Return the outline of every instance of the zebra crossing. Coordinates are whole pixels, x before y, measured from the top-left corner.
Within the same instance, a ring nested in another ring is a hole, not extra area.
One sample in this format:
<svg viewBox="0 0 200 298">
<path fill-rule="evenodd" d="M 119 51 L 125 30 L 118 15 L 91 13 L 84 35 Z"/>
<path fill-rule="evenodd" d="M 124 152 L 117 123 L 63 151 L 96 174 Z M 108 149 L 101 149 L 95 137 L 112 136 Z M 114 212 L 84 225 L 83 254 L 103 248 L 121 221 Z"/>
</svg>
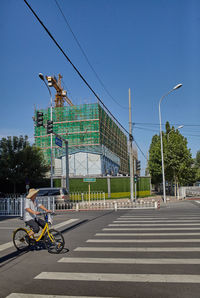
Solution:
<svg viewBox="0 0 200 298">
<path fill-rule="evenodd" d="M 150 287 L 156 285 L 162 292 L 163 285 L 168 284 L 170 287 L 174 284 L 182 289 L 186 284 L 186 295 L 193 297 L 199 297 L 200 287 L 200 221 L 198 213 L 194 212 L 190 215 L 182 213 L 177 216 L 170 215 L 163 217 L 159 214 L 151 212 L 139 215 L 133 211 L 128 211 L 126 215 L 122 215 L 95 233 L 91 239 L 86 239 L 85 245 L 74 248 L 72 256 L 62 257 L 58 260 L 58 264 L 63 264 L 63 270 L 59 272 L 55 271 L 45 271 L 40 273 L 34 277 L 34 281 L 48 282 L 59 282 L 59 287 L 62 282 L 70 281 L 77 284 L 77 296 L 71 296 L 45 294 L 34 294 L 12 293 L 6 298 L 73 298 L 87 298 L 98 297 L 105 298 L 130 297 L 130 294 L 126 294 L 125 290 L 128 284 L 130 289 L 136 289 L 138 285 L 144 284 Z M 95 290 L 102 282 L 108 285 L 113 283 L 121 285 L 121 291 L 118 296 L 110 290 L 109 295 L 104 290 L 100 296 Z M 96 283 L 92 295 L 79 295 L 80 285 L 87 282 Z M 199 290 L 192 296 L 190 294 L 190 290 L 195 286 Z M 173 292 L 171 296 L 163 292 L 161 297 L 173 297 Z M 80 268 L 81 264 L 84 266 L 81 272 L 73 268 Z M 196 266 L 194 272 L 192 266 Z M 147 297 L 141 295 L 136 297 Z"/>
</svg>

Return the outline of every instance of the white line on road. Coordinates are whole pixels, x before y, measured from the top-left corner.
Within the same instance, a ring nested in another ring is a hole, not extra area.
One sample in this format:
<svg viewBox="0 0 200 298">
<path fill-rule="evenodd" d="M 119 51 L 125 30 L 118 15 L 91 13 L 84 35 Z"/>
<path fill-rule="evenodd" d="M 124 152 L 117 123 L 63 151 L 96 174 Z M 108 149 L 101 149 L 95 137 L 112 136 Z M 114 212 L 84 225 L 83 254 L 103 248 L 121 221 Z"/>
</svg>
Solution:
<svg viewBox="0 0 200 298">
<path fill-rule="evenodd" d="M 57 295 L 51 295 L 29 294 L 17 293 L 13 293 L 9 295 L 5 298 L 118 298 L 116 297 L 101 297 L 103 296 L 99 297 L 95 296 L 96 297 L 92 296 L 73 296 Z"/>
<path fill-rule="evenodd" d="M 77 251 L 104 252 L 171 252 L 200 252 L 200 247 L 157 247 L 78 247 L 73 251 Z"/>
<path fill-rule="evenodd" d="M 6 250 L 7 249 L 11 247 L 13 247 L 13 241 L 3 244 L 0 245 L 0 251 Z"/>
<path fill-rule="evenodd" d="M 147 228 L 142 228 L 136 227 L 138 228 L 105 228 L 101 230 L 106 231 L 156 231 L 171 230 L 175 231 L 176 230 L 199 230 L 200 232 L 200 227 L 196 228 L 195 227 L 189 228 L 183 227 L 185 228 L 176 228 L 178 227 L 172 228 L 169 227 L 165 228 L 160 228 L 154 227 L 156 228 L 151 228 L 145 227 Z"/>
<path fill-rule="evenodd" d="M 72 223 L 79 220 L 80 219 L 69 219 L 69 220 L 62 222 L 56 225 L 53 225 L 52 228 L 58 229 L 59 228 Z"/>
<path fill-rule="evenodd" d="M 63 258 L 58 261 L 58 262 L 65 263 L 95 263 L 102 264 L 100 263 L 107 264 L 168 264 L 178 264 L 200 264 L 200 259 L 181 259 L 173 258 L 151 259 L 149 258 L 145 259 L 137 258 L 79 258 L 63 257 Z"/>
<path fill-rule="evenodd" d="M 199 220 L 195 219 L 197 220 L 155 220 L 157 221 L 153 220 L 145 220 L 141 221 L 135 220 L 137 221 L 133 220 L 117 220 L 112 222 L 115 223 L 141 223 L 139 222 L 144 223 L 170 223 L 174 222 L 176 224 L 177 222 L 181 223 L 181 222 L 185 223 L 190 222 L 194 223 L 195 222 L 199 224 L 200 224 L 200 218 Z"/>
<path fill-rule="evenodd" d="M 144 236 L 199 236 L 200 234 L 200 233 L 176 233 L 170 232 L 172 233 L 96 233 L 95 236 L 141 236 L 139 237 Z"/>
<path fill-rule="evenodd" d="M 146 227 L 150 226 L 154 226 L 158 225 L 163 226 L 200 226 L 200 223 L 173 223 L 175 224 L 169 223 L 171 224 L 166 223 L 160 224 L 162 223 L 156 224 L 158 223 L 149 224 L 151 223 L 147 224 L 142 224 L 144 223 L 138 224 L 119 224 L 115 223 L 117 224 L 110 224 L 107 226 L 148 226 Z"/>
<path fill-rule="evenodd" d="M 133 216 L 121 216 L 117 219 L 136 219 L 141 220 L 148 219 L 148 220 L 152 219 L 154 220 L 159 219 L 157 220 L 161 219 L 159 220 L 168 219 L 177 219 L 175 220 L 180 219 L 199 219 L 200 217 L 199 215 L 193 216 L 185 216 L 177 217 L 179 216 L 173 217 L 174 216 L 166 217 L 160 217 L 162 216 L 156 217 L 157 216 L 153 217 L 155 216 L 151 217 L 149 217 L 143 216 L 145 217 L 137 216 L 131 215 Z"/>
<path fill-rule="evenodd" d="M 200 242 L 200 239 L 89 239 L 85 242 L 90 243 L 143 243 L 161 243 L 168 242 L 166 243 L 173 242 L 185 242 L 193 243 Z"/>
<path fill-rule="evenodd" d="M 119 274 L 97 273 L 83 273 L 63 272 L 43 272 L 41 273 L 35 277 L 35 279 L 39 279 L 62 280 L 70 280 L 79 281 L 77 280 L 86 281 L 99 281 L 120 282 L 143 282 L 170 283 L 200 283 L 200 275 L 191 275 L 159 274 Z"/>
</svg>

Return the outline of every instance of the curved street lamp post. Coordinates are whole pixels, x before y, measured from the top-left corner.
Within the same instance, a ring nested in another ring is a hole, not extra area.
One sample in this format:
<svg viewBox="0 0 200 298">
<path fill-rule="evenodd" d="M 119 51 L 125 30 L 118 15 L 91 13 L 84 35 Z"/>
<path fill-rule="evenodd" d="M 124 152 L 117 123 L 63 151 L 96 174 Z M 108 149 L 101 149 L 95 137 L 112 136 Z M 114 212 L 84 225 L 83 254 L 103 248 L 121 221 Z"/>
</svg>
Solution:
<svg viewBox="0 0 200 298">
<path fill-rule="evenodd" d="M 162 172 L 163 188 L 163 198 L 165 204 L 166 202 L 166 197 L 165 180 L 164 163 L 163 146 L 162 133 L 161 116 L 161 112 L 160 107 L 162 100 L 172 92 L 175 90 L 179 89 L 182 85 L 183 84 L 179 84 L 177 85 L 166 94 L 163 96 L 161 98 L 159 102 L 159 115 L 160 127 L 160 131 L 161 147 L 161 152 L 162 168 Z"/>
</svg>

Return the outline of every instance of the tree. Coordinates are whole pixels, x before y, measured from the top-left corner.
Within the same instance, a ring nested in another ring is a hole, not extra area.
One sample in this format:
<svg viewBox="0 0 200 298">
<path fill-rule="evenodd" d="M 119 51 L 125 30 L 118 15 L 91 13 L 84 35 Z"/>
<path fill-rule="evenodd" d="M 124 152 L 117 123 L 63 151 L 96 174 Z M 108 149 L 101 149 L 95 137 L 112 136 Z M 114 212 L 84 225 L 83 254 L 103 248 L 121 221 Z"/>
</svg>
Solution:
<svg viewBox="0 0 200 298">
<path fill-rule="evenodd" d="M 195 179 L 196 181 L 200 181 L 200 150 L 198 151 L 197 152 L 194 165 L 196 170 L 196 174 Z"/>
<path fill-rule="evenodd" d="M 148 166 L 152 181 L 153 184 L 157 184 L 161 182 L 162 180 L 162 174 L 161 157 L 161 153 L 160 138 L 158 135 L 154 135 L 152 139 L 152 142 L 150 146 L 149 153 L 149 157 Z"/>
<path fill-rule="evenodd" d="M 163 149 L 164 161 L 165 173 L 166 181 L 176 184 L 182 184 L 182 185 L 191 183 L 194 181 L 195 171 L 193 167 L 193 160 L 190 151 L 187 147 L 187 139 L 182 136 L 179 131 L 174 129 L 174 127 L 170 128 L 169 121 L 166 124 L 166 132 L 167 133 L 163 132 Z M 156 135 L 153 136 L 149 151 L 149 170 L 151 174 L 153 183 L 160 183 L 162 180 L 162 170 L 161 157 L 160 140 L 160 136 Z"/>
<path fill-rule="evenodd" d="M 16 136 L 12 137 L 2 138 L 0 141 L 0 182 L 10 182 L 13 186 L 13 190 L 15 194 L 16 190 L 17 184 L 24 183 L 28 181 L 32 185 L 40 181 L 45 175 L 49 168 L 46 164 L 42 153 L 40 149 L 36 147 L 29 144 L 27 136 L 23 137 L 24 136 L 17 137 Z M 12 192 L 9 189 L 8 192 Z"/>
</svg>

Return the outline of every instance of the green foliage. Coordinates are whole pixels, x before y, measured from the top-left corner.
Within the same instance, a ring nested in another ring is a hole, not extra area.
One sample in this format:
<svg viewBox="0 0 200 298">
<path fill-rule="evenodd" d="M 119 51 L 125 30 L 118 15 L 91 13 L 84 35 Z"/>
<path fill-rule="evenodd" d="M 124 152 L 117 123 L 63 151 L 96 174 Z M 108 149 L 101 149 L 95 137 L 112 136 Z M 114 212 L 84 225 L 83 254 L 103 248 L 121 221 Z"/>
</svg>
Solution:
<svg viewBox="0 0 200 298">
<path fill-rule="evenodd" d="M 5 183 L 9 183 L 13 185 L 13 190 L 7 190 L 7 192 L 16 191 L 18 185 L 24 183 L 24 191 L 25 189 L 25 182 L 29 181 L 29 185 L 33 185 L 40 181 L 45 175 L 49 168 L 46 164 L 44 160 L 43 155 L 40 149 L 36 147 L 29 144 L 27 136 L 23 137 L 24 136 L 17 137 L 16 136 L 12 137 L 2 138 L 0 141 L 0 178 L 1 182 Z"/>
<path fill-rule="evenodd" d="M 110 177 L 110 181 L 111 193 L 123 193 L 130 192 L 130 178 L 128 177 L 118 177 L 120 178 L 114 177 Z M 87 192 L 88 190 L 88 184 L 87 182 L 83 182 L 83 178 L 71 178 L 69 179 L 70 185 L 70 192 Z M 97 177 L 96 182 L 90 183 L 90 187 L 91 191 L 102 191 L 106 193 L 108 192 L 107 178 L 98 178 Z M 140 191 L 149 191 L 150 189 L 150 178 L 148 177 L 140 177 L 140 178 L 137 184 L 137 190 Z"/>
<path fill-rule="evenodd" d="M 198 181 L 200 181 L 200 150 L 199 150 L 196 155 L 196 156 L 195 160 L 194 165 L 196 172 L 195 180 Z"/>
<path fill-rule="evenodd" d="M 162 176 L 161 157 L 161 153 L 160 138 L 158 135 L 154 135 L 156 136 L 153 136 L 151 146 L 150 144 L 149 157 L 149 161 L 148 165 L 150 174 L 152 179 L 152 183 L 155 184 L 160 183 L 162 180 Z"/>
<path fill-rule="evenodd" d="M 195 181 L 195 170 L 193 166 L 193 160 L 191 154 L 190 149 L 187 148 L 187 139 L 182 136 L 179 131 L 174 129 L 174 127 L 170 128 L 169 121 L 166 124 L 166 133 L 163 132 L 163 152 L 164 158 L 165 176 L 167 181 L 173 181 L 182 185 L 189 184 Z M 160 141 L 160 136 L 157 135 L 153 136 L 149 151 L 149 169 L 152 179 L 152 184 L 159 184 L 162 180 L 162 171 Z"/>
</svg>

